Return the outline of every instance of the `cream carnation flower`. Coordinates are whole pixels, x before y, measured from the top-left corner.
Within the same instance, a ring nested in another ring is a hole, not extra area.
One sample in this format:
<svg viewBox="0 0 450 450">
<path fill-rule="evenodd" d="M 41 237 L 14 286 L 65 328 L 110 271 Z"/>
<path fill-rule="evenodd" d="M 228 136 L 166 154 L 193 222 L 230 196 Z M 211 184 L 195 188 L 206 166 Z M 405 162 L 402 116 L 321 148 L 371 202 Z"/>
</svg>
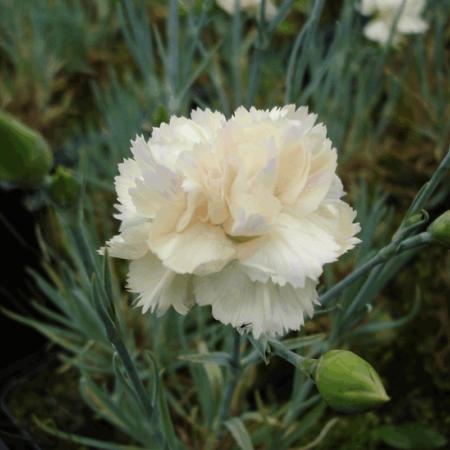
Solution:
<svg viewBox="0 0 450 450">
<path fill-rule="evenodd" d="M 290 105 L 268 111 L 239 107 L 229 121 L 221 113 L 198 109 L 192 112 L 191 118 L 174 117 L 154 130 L 148 142 L 141 136 L 131 143 L 132 158 L 122 161 L 116 181 L 118 218 L 121 222 L 120 233 L 106 243 L 111 256 L 131 260 L 128 279 L 129 290 L 139 294 L 139 306 L 162 315 L 170 306 L 184 315 L 194 301 L 200 305 L 211 305 L 213 315 L 217 320 L 235 327 L 248 327 L 256 338 L 262 334 L 277 335 L 300 328 L 306 316 L 312 316 L 314 305 L 317 301 L 316 285 L 325 264 L 335 261 L 359 241 L 355 236 L 361 228 L 354 221 L 356 212 L 340 198 L 344 195 L 342 184 L 335 173 L 337 156 L 322 124 L 315 124 L 316 116 L 308 113 L 307 108 Z"/>
<path fill-rule="evenodd" d="M 359 6 L 360 11 L 363 15 L 375 17 L 364 27 L 364 33 L 367 38 L 382 44 L 387 44 L 391 30 L 398 16 L 399 16 L 393 36 L 393 44 L 399 43 L 403 34 L 423 33 L 427 30 L 428 24 L 422 19 L 421 15 L 425 6 L 426 0 L 362 0 Z"/>
<path fill-rule="evenodd" d="M 258 14 L 261 4 L 261 0 L 240 0 L 239 5 L 240 9 L 249 13 Z M 237 5 L 236 0 L 216 0 L 217 4 L 224 10 L 228 13 L 232 15 L 235 11 Z M 270 20 L 274 18 L 277 13 L 277 9 L 271 0 L 267 0 L 265 6 L 265 19 Z"/>
</svg>

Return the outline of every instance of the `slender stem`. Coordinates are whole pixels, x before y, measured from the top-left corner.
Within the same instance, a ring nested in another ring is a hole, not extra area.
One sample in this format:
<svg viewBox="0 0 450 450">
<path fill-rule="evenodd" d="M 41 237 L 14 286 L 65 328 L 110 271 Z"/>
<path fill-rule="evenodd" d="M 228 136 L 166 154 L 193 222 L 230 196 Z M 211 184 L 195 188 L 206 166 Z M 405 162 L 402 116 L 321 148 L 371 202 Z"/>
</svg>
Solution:
<svg viewBox="0 0 450 450">
<path fill-rule="evenodd" d="M 429 233 L 425 232 L 409 238 L 399 243 L 394 241 L 381 249 L 375 256 L 351 273 L 321 296 L 319 300 L 322 305 L 326 305 L 334 298 L 344 291 L 347 287 L 376 266 L 388 260 L 397 254 L 415 247 L 423 245 L 431 241 Z"/>
<path fill-rule="evenodd" d="M 125 345 L 120 337 L 116 334 L 112 334 L 108 333 L 109 337 L 121 360 L 142 406 L 147 415 L 149 420 L 151 420 L 153 415 L 154 409 L 150 400 L 148 392 L 145 389 L 130 355 Z M 166 440 L 160 429 L 156 429 L 153 433 L 161 448 L 166 448 Z"/>
<path fill-rule="evenodd" d="M 356 296 L 346 310 L 342 312 L 342 316 L 340 318 L 338 326 L 336 326 L 336 337 L 340 334 L 339 332 L 343 325 L 349 318 L 358 306 L 359 306 L 368 298 L 368 294 L 371 287 L 376 280 L 379 276 L 384 266 L 378 266 L 371 272 Z"/>
<path fill-rule="evenodd" d="M 313 358 L 304 357 L 298 354 L 291 350 L 285 345 L 281 342 L 275 339 L 271 339 L 269 342 L 271 347 L 278 356 L 284 359 L 295 367 L 301 370 L 305 375 L 310 376 L 313 374 L 317 363 L 317 360 Z"/>
<path fill-rule="evenodd" d="M 415 197 L 399 227 L 393 236 L 391 243 L 382 249 L 370 260 L 324 294 L 320 300 L 325 304 L 341 293 L 344 289 L 358 278 L 369 270 L 390 259 L 385 266 L 380 266 L 371 272 L 369 276 L 350 305 L 342 314 L 337 325 L 333 331 L 330 341 L 333 342 L 338 339 L 341 330 L 355 323 L 355 317 L 352 321 L 352 314 L 366 304 L 371 301 L 373 294 L 373 286 L 377 284 L 386 272 L 395 263 L 397 254 L 414 248 L 418 248 L 428 243 L 432 240 L 430 235 L 425 232 L 409 238 L 405 239 L 409 232 L 417 228 L 422 223 L 417 223 L 412 226 L 408 226 L 408 220 L 415 214 L 422 210 L 444 178 L 446 174 L 450 169 L 450 150 L 449 150 L 428 182 L 424 184 Z M 383 251 L 388 258 L 383 258 Z M 426 221 L 427 217 L 422 220 Z"/>
<path fill-rule="evenodd" d="M 274 339 L 269 341 L 270 345 L 274 352 L 276 354 L 287 361 L 291 364 L 296 367 L 300 367 L 302 363 L 306 358 L 305 358 L 286 347 L 283 343 Z"/>
<path fill-rule="evenodd" d="M 225 389 L 224 398 L 221 407 L 219 417 L 221 423 L 227 419 L 229 415 L 229 411 L 233 394 L 236 386 L 239 379 L 240 371 L 240 334 L 235 330 L 233 330 L 233 340 L 232 349 L 230 357 L 230 374 L 229 379 L 227 385 Z"/>
<path fill-rule="evenodd" d="M 405 227 L 408 219 L 413 215 L 418 212 L 424 207 L 435 191 L 436 189 L 450 169 L 450 149 L 449 149 L 436 170 L 428 181 L 424 184 L 415 197 L 398 229 L 394 235 L 393 240 L 402 234 L 401 233 Z"/>
<path fill-rule="evenodd" d="M 315 2 L 308 20 L 301 29 L 296 38 L 290 54 L 286 73 L 285 90 L 284 103 L 287 104 L 291 102 L 292 98 L 292 92 L 295 79 L 296 71 L 298 69 L 297 64 L 299 61 L 298 54 L 302 45 L 309 45 L 311 32 L 313 32 L 321 15 L 324 4 L 323 0 Z M 303 74 L 305 66 L 303 63 Z"/>
<path fill-rule="evenodd" d="M 423 208 L 430 198 L 446 174 L 450 169 L 450 149 L 449 149 L 436 170 L 433 174 L 429 181 L 422 187 L 414 200 L 406 216 L 407 217 L 413 214 L 419 212 Z"/>
<path fill-rule="evenodd" d="M 249 73 L 248 92 L 246 102 L 246 106 L 249 107 L 253 105 L 254 99 L 260 82 L 261 74 L 261 64 L 266 56 L 267 50 L 271 42 L 274 33 L 293 3 L 293 0 L 285 0 L 284 4 L 278 8 L 278 15 L 269 24 L 266 20 L 266 4 L 264 0 L 260 5 L 260 14 L 258 22 L 258 35 L 256 40 L 253 45 L 253 50 Z"/>
<path fill-rule="evenodd" d="M 319 298 L 319 302 L 323 305 L 327 305 L 332 299 L 336 297 L 342 292 L 350 285 L 367 272 L 385 260 L 378 252 L 374 257 L 359 267 L 346 277 L 338 283 L 328 290 Z"/>
<path fill-rule="evenodd" d="M 148 393 L 146 391 L 138 374 L 135 366 L 127 349 L 121 339 L 115 339 L 112 343 L 118 354 L 121 359 L 125 369 L 136 392 L 139 396 L 141 403 L 150 418 L 153 414 L 153 407 L 150 401 Z"/>
<path fill-rule="evenodd" d="M 249 109 L 252 106 L 260 80 L 260 66 L 265 54 L 265 50 L 255 46 L 253 52 L 254 52 L 250 69 L 248 92 L 247 98 L 246 105 Z"/>
<path fill-rule="evenodd" d="M 239 1 L 234 0 L 234 12 L 232 20 L 231 35 L 231 58 L 230 62 L 231 66 L 231 80 L 234 96 L 235 106 L 240 106 L 242 103 L 242 79 L 240 63 L 241 53 L 240 47 L 242 39 L 242 25 L 240 3 Z"/>
<path fill-rule="evenodd" d="M 362 306 L 366 303 L 367 295 L 366 295 L 372 284 L 379 276 L 380 270 L 377 270 L 372 272 L 360 290 L 357 295 L 349 306 L 345 311 L 343 316 L 343 320 L 347 320 L 352 314 L 356 310 Z M 412 248 L 419 247 L 428 243 L 431 242 L 432 239 L 429 233 L 424 232 L 417 235 L 407 239 L 398 244 L 397 245 L 392 256 L 400 252 L 408 250 Z M 389 255 L 386 260 L 390 259 Z"/>
<path fill-rule="evenodd" d="M 148 417 L 149 422 L 152 420 L 154 411 L 149 395 L 144 386 L 134 363 L 126 346 L 118 332 L 117 326 L 109 316 L 106 311 L 103 305 L 98 304 L 98 312 L 103 322 L 108 339 L 113 346 L 122 362 L 132 384 L 136 398 L 140 402 L 141 406 Z M 161 448 L 166 448 L 166 440 L 158 426 L 154 433 L 154 435 Z"/>
<path fill-rule="evenodd" d="M 242 367 L 246 368 L 245 367 L 258 363 L 262 358 L 259 352 L 255 350 L 252 352 L 244 358 L 242 360 Z"/>
<path fill-rule="evenodd" d="M 98 312 L 103 322 L 108 339 L 117 352 L 122 362 L 127 373 L 144 410 L 151 419 L 154 410 L 148 395 L 140 378 L 134 363 L 122 339 L 117 330 L 117 326 L 107 313 L 105 307 L 99 303 L 98 308 Z"/>
</svg>

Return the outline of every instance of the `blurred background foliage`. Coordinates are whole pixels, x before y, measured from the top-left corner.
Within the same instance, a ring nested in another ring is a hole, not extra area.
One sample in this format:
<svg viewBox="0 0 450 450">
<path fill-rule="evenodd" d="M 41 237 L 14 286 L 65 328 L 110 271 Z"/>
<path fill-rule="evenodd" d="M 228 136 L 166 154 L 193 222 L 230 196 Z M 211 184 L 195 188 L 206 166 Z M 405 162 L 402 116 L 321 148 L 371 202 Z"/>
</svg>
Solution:
<svg viewBox="0 0 450 450">
<path fill-rule="evenodd" d="M 162 448 L 152 430 L 160 428 L 169 439 L 169 448 L 210 449 L 286 449 L 443 448 L 450 429 L 450 391 L 449 254 L 439 248 L 407 254 L 390 266 L 366 298 L 367 310 L 339 339 L 339 345 L 351 348 L 376 366 L 393 400 L 377 412 L 341 417 L 327 410 L 308 381 L 281 360 L 245 369 L 232 403 L 233 418 L 218 442 L 211 440 L 213 423 L 226 375 L 220 361 L 211 358 L 207 364 L 193 364 L 187 356 L 228 348 L 227 329 L 212 320 L 208 310 L 197 308 L 184 319 L 171 312 L 160 319 L 134 311 L 124 287 L 126 265 L 116 261 L 110 271 L 103 268 L 95 251 L 118 226 L 112 219 L 114 199 L 113 179 L 119 162 L 129 154 L 129 142 L 137 133 L 146 135 L 172 114 L 187 115 L 194 106 L 207 107 L 229 114 L 240 104 L 265 108 L 288 103 L 307 104 L 326 125 L 340 156 L 339 170 L 362 225 L 362 245 L 347 258 L 325 271 L 324 286 L 330 285 L 386 243 L 420 186 L 428 179 L 448 149 L 450 125 L 450 1 L 429 0 L 424 15 L 430 26 L 426 34 L 407 37 L 399 48 L 380 47 L 366 40 L 361 32 L 366 19 L 357 13 L 354 1 L 294 0 L 278 1 L 279 15 L 268 24 L 244 13 L 229 16 L 211 1 L 143 0 L 0 0 L 0 108 L 44 136 L 52 149 L 55 169 L 34 189 L 26 188 L 26 205 L 35 215 L 42 269 L 30 273 L 36 288 L 24 299 L 30 314 L 18 316 L 6 302 L 6 314 L 36 329 L 56 345 L 37 374 L 24 379 L 4 400 L 8 409 L 43 448 L 68 449 L 101 448 L 111 449 Z M 112 294 L 118 336 L 124 341 L 156 412 L 146 415 L 106 334 L 98 304 L 104 301 L 103 290 Z M 306 354 L 318 354 L 325 336 L 333 333 L 336 311 L 357 294 L 364 281 L 346 290 L 340 303 L 308 323 L 295 345 Z M 434 215 L 449 208 L 449 179 L 430 202 L 429 212 Z M 18 189 L 13 183 L 3 184 L 6 189 Z"/>
</svg>

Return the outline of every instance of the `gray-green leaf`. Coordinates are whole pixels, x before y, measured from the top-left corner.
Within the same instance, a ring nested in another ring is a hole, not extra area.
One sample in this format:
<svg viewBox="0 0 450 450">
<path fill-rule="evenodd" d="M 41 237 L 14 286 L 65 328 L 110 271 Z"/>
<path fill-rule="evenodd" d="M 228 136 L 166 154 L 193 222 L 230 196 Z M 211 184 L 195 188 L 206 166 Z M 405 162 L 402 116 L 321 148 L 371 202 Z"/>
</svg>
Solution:
<svg viewBox="0 0 450 450">
<path fill-rule="evenodd" d="M 230 362 L 229 361 L 229 355 L 224 352 L 213 352 L 209 353 L 203 353 L 195 354 L 179 355 L 179 359 L 195 363 L 203 364 L 214 363 L 219 365 L 228 366 Z"/>
<path fill-rule="evenodd" d="M 225 425 L 228 429 L 241 449 L 242 450 L 254 450 L 251 440 L 250 436 L 243 422 L 240 418 L 236 417 L 226 421 Z"/>
</svg>

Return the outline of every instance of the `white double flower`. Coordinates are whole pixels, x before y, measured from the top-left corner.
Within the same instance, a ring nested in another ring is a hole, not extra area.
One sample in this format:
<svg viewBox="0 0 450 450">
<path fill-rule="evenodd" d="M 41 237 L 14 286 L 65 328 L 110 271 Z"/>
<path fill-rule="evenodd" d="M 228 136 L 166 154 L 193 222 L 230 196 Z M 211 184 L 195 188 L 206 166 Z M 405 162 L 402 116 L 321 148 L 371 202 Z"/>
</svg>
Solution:
<svg viewBox="0 0 450 450">
<path fill-rule="evenodd" d="M 116 181 L 118 218 L 121 222 L 120 233 L 107 243 L 108 251 L 112 256 L 131 260 L 128 279 L 129 290 L 139 294 L 139 303 L 145 311 L 150 310 L 162 314 L 171 306 L 184 315 L 193 303 L 211 305 L 214 318 L 235 327 L 248 326 L 256 338 L 262 334 L 277 335 L 300 328 L 306 316 L 311 316 L 317 299 L 316 286 L 325 264 L 335 261 L 359 241 L 355 236 L 361 227 L 355 222 L 355 211 L 341 199 L 344 194 L 342 185 L 336 174 L 337 154 L 326 134 L 325 125 L 315 123 L 317 115 L 309 114 L 307 108 L 290 106 L 268 110 L 238 108 L 228 121 L 221 113 L 198 109 L 192 112 L 191 118 L 172 117 L 169 123 L 154 129 L 149 142 L 139 136 L 132 143 L 132 158 L 121 163 Z"/>
</svg>

